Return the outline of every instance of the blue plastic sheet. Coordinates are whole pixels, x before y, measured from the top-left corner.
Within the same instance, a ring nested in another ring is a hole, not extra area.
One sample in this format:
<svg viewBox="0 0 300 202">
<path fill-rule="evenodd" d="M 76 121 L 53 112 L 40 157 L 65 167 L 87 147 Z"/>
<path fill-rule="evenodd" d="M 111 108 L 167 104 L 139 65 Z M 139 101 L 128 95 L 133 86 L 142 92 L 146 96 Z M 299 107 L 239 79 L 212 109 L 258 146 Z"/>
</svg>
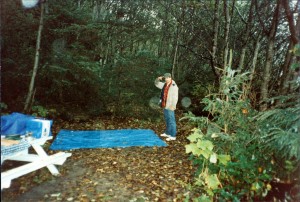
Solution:
<svg viewBox="0 0 300 202">
<path fill-rule="evenodd" d="M 26 125 L 27 121 L 34 119 L 35 117 L 15 112 L 9 115 L 5 115 L 1 116 L 1 135 L 17 135 L 15 134 L 21 135 L 25 135 L 26 131 Z"/>
<path fill-rule="evenodd" d="M 158 146 L 167 146 L 167 144 L 156 135 L 153 130 L 145 129 L 123 129 L 119 130 L 104 130 L 86 131 L 82 131 L 62 130 L 57 134 L 56 138 L 50 147 L 51 150 L 68 150 L 73 149 L 96 148 L 114 148 L 118 147 L 120 148 L 138 146 L 145 146 L 149 147 Z"/>
<path fill-rule="evenodd" d="M 28 133 L 31 133 L 32 137 L 39 138 L 52 135 L 51 132 L 52 120 L 49 120 L 39 119 L 33 116 L 23 114 L 15 112 L 14 113 L 7 115 L 5 115 L 1 116 L 1 135 L 12 137 L 17 135 L 20 136 L 24 135 Z"/>
</svg>

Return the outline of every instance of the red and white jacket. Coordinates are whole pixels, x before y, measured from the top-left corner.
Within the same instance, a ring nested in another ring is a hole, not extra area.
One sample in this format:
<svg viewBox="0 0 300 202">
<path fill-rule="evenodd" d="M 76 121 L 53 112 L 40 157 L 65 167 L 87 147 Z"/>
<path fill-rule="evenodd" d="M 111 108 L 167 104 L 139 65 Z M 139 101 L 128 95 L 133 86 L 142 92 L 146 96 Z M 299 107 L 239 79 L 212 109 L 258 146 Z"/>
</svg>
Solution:
<svg viewBox="0 0 300 202">
<path fill-rule="evenodd" d="M 176 109 L 176 107 L 178 100 L 178 93 L 179 89 L 177 85 L 173 79 L 172 82 L 172 83 L 170 87 L 169 87 L 167 99 L 165 109 Z M 160 89 L 163 89 L 165 82 L 162 82 L 157 79 L 155 81 L 155 86 Z"/>
</svg>

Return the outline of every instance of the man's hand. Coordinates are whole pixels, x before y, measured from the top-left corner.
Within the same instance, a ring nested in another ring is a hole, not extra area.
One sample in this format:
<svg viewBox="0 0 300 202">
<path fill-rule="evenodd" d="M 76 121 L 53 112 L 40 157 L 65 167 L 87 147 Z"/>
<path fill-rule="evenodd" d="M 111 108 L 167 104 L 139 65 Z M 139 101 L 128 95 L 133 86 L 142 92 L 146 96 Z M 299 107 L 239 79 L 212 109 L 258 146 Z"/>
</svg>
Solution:
<svg viewBox="0 0 300 202">
<path fill-rule="evenodd" d="M 162 81 L 164 77 L 162 76 L 158 77 L 157 79 L 161 81 L 161 79 Z"/>
</svg>

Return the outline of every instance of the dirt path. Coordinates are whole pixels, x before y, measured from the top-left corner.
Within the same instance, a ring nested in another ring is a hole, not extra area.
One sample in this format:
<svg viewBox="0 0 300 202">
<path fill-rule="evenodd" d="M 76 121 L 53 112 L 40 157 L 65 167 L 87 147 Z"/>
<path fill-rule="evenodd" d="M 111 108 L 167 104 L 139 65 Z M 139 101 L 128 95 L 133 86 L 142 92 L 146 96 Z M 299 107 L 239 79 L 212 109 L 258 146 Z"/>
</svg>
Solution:
<svg viewBox="0 0 300 202">
<path fill-rule="evenodd" d="M 62 166 L 58 166 L 62 175 L 58 177 L 54 177 L 44 168 L 16 179 L 12 181 L 12 186 L 8 189 L 4 189 L 1 193 L 1 198 L 3 202 L 18 201 L 18 202 L 27 201 L 110 201 L 182 201 L 188 191 L 184 185 L 191 181 L 194 170 L 185 151 L 186 137 L 187 135 L 186 130 L 179 130 L 177 141 L 172 142 L 166 147 L 134 147 L 118 149 L 88 149 L 71 151 L 72 154 Z M 57 126 L 56 130 L 62 127 L 64 128 L 83 129 L 93 128 L 94 123 L 88 123 L 73 125 Z M 5 163 L 1 169 L 14 166 L 12 162 Z M 151 127 L 155 130 L 159 130 L 156 125 Z M 131 122 L 129 121 L 128 128 Z M 52 153 L 54 151 L 47 151 Z"/>
</svg>

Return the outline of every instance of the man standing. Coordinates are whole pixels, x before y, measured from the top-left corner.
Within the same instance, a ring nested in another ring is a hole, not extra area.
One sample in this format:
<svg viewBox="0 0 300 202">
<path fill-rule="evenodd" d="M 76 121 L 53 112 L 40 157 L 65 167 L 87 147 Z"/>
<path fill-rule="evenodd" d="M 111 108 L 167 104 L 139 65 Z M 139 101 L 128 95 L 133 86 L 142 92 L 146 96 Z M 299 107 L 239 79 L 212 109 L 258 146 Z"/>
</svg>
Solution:
<svg viewBox="0 0 300 202">
<path fill-rule="evenodd" d="M 160 103 L 164 113 L 164 117 L 166 124 L 166 131 L 162 134 L 160 135 L 163 137 L 167 137 L 166 141 L 176 140 L 176 125 L 175 112 L 176 106 L 178 99 L 178 87 L 175 82 L 172 78 L 170 73 L 165 73 L 164 76 L 161 76 L 155 79 L 155 86 L 162 90 L 161 92 L 161 96 Z M 162 82 L 163 79 L 165 79 L 165 82 Z"/>
</svg>

